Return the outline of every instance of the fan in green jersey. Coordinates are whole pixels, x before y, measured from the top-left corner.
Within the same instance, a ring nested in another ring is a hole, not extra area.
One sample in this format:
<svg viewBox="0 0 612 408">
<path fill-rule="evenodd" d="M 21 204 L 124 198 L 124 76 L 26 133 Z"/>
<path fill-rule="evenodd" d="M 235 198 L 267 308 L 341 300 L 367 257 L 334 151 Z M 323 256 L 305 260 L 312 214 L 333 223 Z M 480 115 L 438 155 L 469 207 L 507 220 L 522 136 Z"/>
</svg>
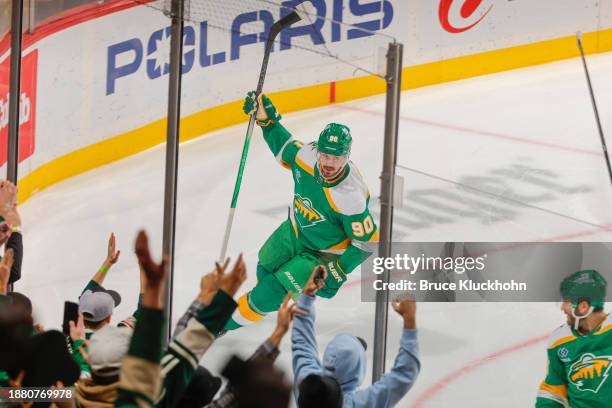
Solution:
<svg viewBox="0 0 612 408">
<path fill-rule="evenodd" d="M 605 279 L 596 270 L 584 270 L 576 272 L 563 280 L 560 286 L 563 303 L 561 308 L 567 317 L 567 324 L 560 327 L 549 337 L 548 356 L 548 371 L 545 381 L 540 385 L 536 403 L 536 408 L 557 408 L 570 406 L 574 408 L 602 408 L 611 406 L 612 396 L 612 382 L 609 378 L 612 374 L 612 318 L 603 311 L 607 286 Z"/>
<path fill-rule="evenodd" d="M 258 106 L 256 118 L 268 146 L 279 163 L 290 171 L 294 182 L 294 192 L 289 218 L 280 225 L 259 250 L 257 270 L 258 283 L 253 289 L 238 300 L 238 308 L 226 326 L 228 331 L 259 320 L 268 313 L 277 310 L 287 292 L 300 293 L 315 267 L 323 265 L 321 277 L 326 283 L 317 295 L 329 298 L 333 297 L 352 271 L 364 261 L 372 252 L 369 244 L 378 242 L 378 229 L 368 208 L 370 197 L 368 189 L 355 165 L 349 160 L 352 138 L 348 126 L 335 123 L 328 124 L 320 134 L 317 141 L 305 145 L 292 137 L 291 133 L 280 123 L 281 116 L 268 97 L 262 95 L 256 105 L 254 92 L 248 92 L 243 108 L 244 112 L 250 116 Z"/>
</svg>

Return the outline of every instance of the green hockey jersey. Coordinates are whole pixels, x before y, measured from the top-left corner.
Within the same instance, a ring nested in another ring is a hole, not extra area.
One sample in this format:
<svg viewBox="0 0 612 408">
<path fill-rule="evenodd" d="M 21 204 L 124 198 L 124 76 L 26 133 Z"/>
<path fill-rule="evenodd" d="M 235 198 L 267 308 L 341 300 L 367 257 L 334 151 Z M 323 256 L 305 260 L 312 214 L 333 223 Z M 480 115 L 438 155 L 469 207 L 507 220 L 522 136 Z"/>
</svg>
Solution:
<svg viewBox="0 0 612 408">
<path fill-rule="evenodd" d="M 567 325 L 560 326 L 549 338 L 548 357 L 549 364 L 546 379 L 540 386 L 537 397 L 536 408 L 558 408 L 562 407 L 581 408 L 608 408 L 612 406 L 612 374 L 612 318 L 609 314 L 606 319 L 597 329 L 586 335 L 581 335 Z"/>
<path fill-rule="evenodd" d="M 262 127 L 265 141 L 281 165 L 292 171 L 294 183 L 294 196 L 291 205 L 290 217 L 298 240 L 303 247 L 311 251 L 340 255 L 337 263 L 343 273 L 348 274 L 366 259 L 371 253 L 365 244 L 378 241 L 378 229 L 368 208 L 370 197 L 368 189 L 355 165 L 350 161 L 335 179 L 325 179 L 319 172 L 316 143 L 305 145 L 293 139 L 290 133 L 279 123 L 273 123 L 268 126 Z"/>
</svg>

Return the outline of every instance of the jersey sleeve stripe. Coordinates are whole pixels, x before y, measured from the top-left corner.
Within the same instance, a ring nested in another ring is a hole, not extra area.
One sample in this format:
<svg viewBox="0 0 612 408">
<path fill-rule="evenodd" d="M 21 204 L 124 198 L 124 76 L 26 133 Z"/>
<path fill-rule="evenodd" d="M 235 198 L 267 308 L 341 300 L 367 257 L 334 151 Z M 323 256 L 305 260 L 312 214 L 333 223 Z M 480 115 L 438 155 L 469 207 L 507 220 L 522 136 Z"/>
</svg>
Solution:
<svg viewBox="0 0 612 408">
<path fill-rule="evenodd" d="M 548 347 L 551 349 L 555 348 L 561 345 L 572 341 L 576 339 L 576 337 L 572 335 L 571 336 L 567 336 L 559 339 L 557 340 Z"/>
<path fill-rule="evenodd" d="M 612 330 L 612 324 L 608 324 L 610 325 L 604 326 L 599 330 L 599 331 L 594 334 L 596 335 L 600 335 Z"/>
<path fill-rule="evenodd" d="M 376 230 L 374 234 L 372 235 L 368 241 L 369 242 L 373 243 L 375 242 L 379 242 L 379 231 L 377 227 Z"/>
<path fill-rule="evenodd" d="M 258 313 L 250 307 L 246 293 L 239 298 L 238 303 L 238 308 L 240 315 L 250 322 L 254 322 L 259 320 L 263 318 L 264 316 Z"/>
<path fill-rule="evenodd" d="M 298 156 L 296 156 L 295 159 L 297 165 L 312 176 L 314 177 L 314 169 L 306 163 Z"/>
<path fill-rule="evenodd" d="M 350 238 L 346 238 L 346 239 L 337 244 L 333 245 L 326 249 L 331 250 L 339 250 L 349 248 L 347 247 L 351 244 L 351 240 Z"/>
<path fill-rule="evenodd" d="M 283 153 L 285 149 L 288 145 L 294 141 L 294 139 L 292 138 L 288 138 L 287 140 L 279 150 L 276 156 L 276 160 L 280 163 L 282 164 L 284 161 L 282 158 Z"/>
<path fill-rule="evenodd" d="M 329 188 L 325 187 L 323 187 L 323 190 L 327 199 L 328 202 L 332 208 L 335 212 L 340 213 L 340 211 L 333 200 L 329 191 Z"/>
<path fill-rule="evenodd" d="M 567 406 L 567 385 L 556 385 L 558 386 L 547 384 L 546 382 L 542 382 L 539 389 L 538 393 L 538 397 L 550 399 L 563 405 Z"/>
</svg>

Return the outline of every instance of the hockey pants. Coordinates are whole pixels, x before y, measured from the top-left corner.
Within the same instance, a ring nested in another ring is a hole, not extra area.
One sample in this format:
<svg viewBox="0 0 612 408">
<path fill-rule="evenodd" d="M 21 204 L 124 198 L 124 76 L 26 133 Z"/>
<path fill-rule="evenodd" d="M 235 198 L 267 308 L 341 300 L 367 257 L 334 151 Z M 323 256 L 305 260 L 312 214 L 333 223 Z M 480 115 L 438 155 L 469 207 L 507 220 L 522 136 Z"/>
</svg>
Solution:
<svg viewBox="0 0 612 408">
<path fill-rule="evenodd" d="M 255 287 L 249 292 L 241 296 L 238 301 L 238 307 L 226 326 L 226 330 L 232 330 L 259 321 L 268 313 L 278 310 L 287 292 L 291 291 L 298 296 L 315 266 L 330 260 L 337 259 L 336 255 L 316 253 L 304 249 L 296 238 L 296 232 L 288 219 L 280 225 L 267 240 L 260 250 L 258 256 L 257 275 L 258 281 Z M 332 297 L 335 293 L 325 297 Z"/>
</svg>

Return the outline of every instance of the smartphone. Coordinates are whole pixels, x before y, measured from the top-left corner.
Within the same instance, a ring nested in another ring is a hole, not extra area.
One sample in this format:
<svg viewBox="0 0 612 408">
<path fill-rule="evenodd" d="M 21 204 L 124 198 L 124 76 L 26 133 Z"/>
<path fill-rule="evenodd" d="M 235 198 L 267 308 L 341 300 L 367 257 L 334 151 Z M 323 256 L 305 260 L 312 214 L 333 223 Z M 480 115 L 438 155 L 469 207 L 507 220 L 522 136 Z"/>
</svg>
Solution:
<svg viewBox="0 0 612 408">
<path fill-rule="evenodd" d="M 65 335 L 70 335 L 70 329 L 69 322 L 72 321 L 77 322 L 78 318 L 78 314 L 79 306 L 77 303 L 69 301 L 65 301 L 64 305 L 64 309 L 62 329 Z"/>
<path fill-rule="evenodd" d="M 325 269 L 324 267 L 320 265 L 317 270 L 314 281 L 315 281 L 316 284 L 319 284 L 322 280 L 323 282 L 324 271 L 325 273 Z"/>
</svg>

